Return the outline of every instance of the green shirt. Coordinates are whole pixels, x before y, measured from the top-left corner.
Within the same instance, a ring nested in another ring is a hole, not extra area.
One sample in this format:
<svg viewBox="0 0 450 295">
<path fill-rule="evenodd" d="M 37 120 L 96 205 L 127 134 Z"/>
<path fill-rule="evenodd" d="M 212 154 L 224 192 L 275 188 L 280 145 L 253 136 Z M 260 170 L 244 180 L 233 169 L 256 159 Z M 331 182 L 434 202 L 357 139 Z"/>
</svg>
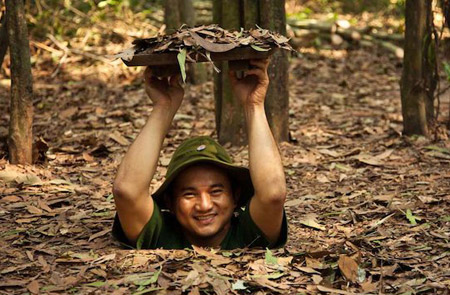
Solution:
<svg viewBox="0 0 450 295">
<path fill-rule="evenodd" d="M 162 211 L 154 201 L 154 208 L 152 216 L 141 232 L 135 244 L 130 243 L 123 232 L 117 213 L 113 225 L 113 234 L 119 242 L 129 247 L 140 249 L 155 249 L 159 248 L 168 249 L 177 249 L 192 248 L 191 244 L 185 237 L 181 227 L 174 215 L 166 211 Z M 231 225 L 229 230 L 221 244 L 221 249 L 226 250 L 251 247 L 276 248 L 284 246 L 287 239 L 287 222 L 285 214 L 283 212 L 283 221 L 279 239 L 274 243 L 270 243 L 259 228 L 252 219 L 249 212 L 249 202 L 247 206 L 236 210 L 231 220 Z"/>
</svg>

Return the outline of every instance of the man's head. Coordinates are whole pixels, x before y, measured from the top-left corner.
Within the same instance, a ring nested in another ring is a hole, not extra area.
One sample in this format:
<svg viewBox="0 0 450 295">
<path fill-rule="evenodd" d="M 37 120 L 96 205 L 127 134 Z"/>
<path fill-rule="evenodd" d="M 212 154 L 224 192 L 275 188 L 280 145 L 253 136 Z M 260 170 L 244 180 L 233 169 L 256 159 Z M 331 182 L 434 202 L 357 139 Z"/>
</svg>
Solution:
<svg viewBox="0 0 450 295">
<path fill-rule="evenodd" d="M 195 244 L 207 246 L 218 245 L 226 234 L 229 228 L 232 215 L 237 204 L 235 200 L 232 183 L 225 169 L 209 164 L 201 163 L 190 166 L 181 172 L 172 183 L 172 188 L 170 191 L 170 207 L 184 231 L 188 239 Z"/>
<path fill-rule="evenodd" d="M 152 196 L 160 208 L 169 208 L 176 216 L 178 220 L 187 233 L 200 239 L 204 238 L 209 239 L 214 236 L 226 233 L 234 210 L 237 206 L 244 206 L 253 194 L 253 187 L 248 169 L 233 164 L 230 157 L 222 146 L 209 137 L 204 136 L 189 139 L 182 143 L 175 152 L 169 164 L 165 181 Z"/>
</svg>

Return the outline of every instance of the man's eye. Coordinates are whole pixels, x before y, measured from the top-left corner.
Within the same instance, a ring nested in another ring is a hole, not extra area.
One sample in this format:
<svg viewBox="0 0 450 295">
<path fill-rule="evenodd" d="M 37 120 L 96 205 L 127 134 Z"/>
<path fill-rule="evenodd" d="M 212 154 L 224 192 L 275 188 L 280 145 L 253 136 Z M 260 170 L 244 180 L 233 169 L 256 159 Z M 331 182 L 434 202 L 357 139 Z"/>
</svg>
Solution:
<svg viewBox="0 0 450 295">
<path fill-rule="evenodd" d="M 213 195 L 218 195 L 222 193 L 224 191 L 222 190 L 214 190 L 210 193 Z"/>
<path fill-rule="evenodd" d="M 183 197 L 190 198 L 194 197 L 196 195 L 192 192 L 188 192 L 186 193 L 185 194 L 184 192 Z"/>
</svg>

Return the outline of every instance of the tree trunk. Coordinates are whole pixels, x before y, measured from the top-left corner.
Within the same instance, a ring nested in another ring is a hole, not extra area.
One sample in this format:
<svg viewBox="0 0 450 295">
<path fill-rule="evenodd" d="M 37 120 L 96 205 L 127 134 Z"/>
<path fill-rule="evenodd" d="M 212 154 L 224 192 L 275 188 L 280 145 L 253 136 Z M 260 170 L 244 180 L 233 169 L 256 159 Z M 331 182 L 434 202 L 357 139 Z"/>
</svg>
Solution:
<svg viewBox="0 0 450 295">
<path fill-rule="evenodd" d="M 8 40 L 8 36 L 6 26 L 6 16 L 3 12 L 0 17 L 0 69 L 7 51 L 9 42 Z M 1 1 L 0 3 L 1 5 Z"/>
<path fill-rule="evenodd" d="M 190 82 L 197 85 L 206 82 L 208 78 L 207 75 L 207 68 L 205 63 L 189 63 L 187 69 L 187 75 Z M 180 3 L 181 19 L 181 23 L 186 24 L 191 27 L 194 27 L 196 23 L 196 15 L 192 0 L 181 0 Z"/>
<path fill-rule="evenodd" d="M 228 76 L 228 62 L 222 62 L 216 64 L 221 73 L 215 73 L 214 79 L 215 91 L 216 115 L 216 129 L 218 134 L 219 142 L 224 143 L 229 142 L 235 145 L 241 145 L 245 144 L 247 138 L 245 129 L 243 109 L 238 100 L 233 96 Z M 222 27 L 228 29 L 237 30 L 241 27 L 240 6 L 240 0 L 214 0 L 213 5 L 213 13 L 214 23 L 218 23 Z"/>
<path fill-rule="evenodd" d="M 289 116 L 289 102 L 288 79 L 288 70 L 289 66 L 287 52 L 283 50 L 279 50 L 272 55 L 268 71 L 270 80 L 270 83 L 266 98 L 265 105 L 266 112 L 272 132 L 276 141 L 288 141 L 289 137 L 289 126 L 288 122 Z M 261 27 L 286 35 L 286 23 L 285 0 L 259 0 L 260 6 L 260 21 Z"/>
<path fill-rule="evenodd" d="M 166 31 L 171 32 L 179 28 L 183 23 L 191 27 L 195 26 L 196 19 L 194 6 L 193 5 L 192 0 L 165 0 L 165 17 Z M 207 72 L 205 64 L 200 63 L 196 64 L 188 64 L 186 72 L 187 76 L 187 80 L 193 84 L 201 84 L 207 80 Z"/>
<path fill-rule="evenodd" d="M 434 73 L 435 62 L 434 43 L 431 33 L 431 8 L 432 0 L 407 0 L 405 14 L 405 50 L 403 72 L 401 83 L 401 94 L 404 134 L 409 135 L 415 134 L 429 136 L 429 128 L 428 124 L 434 119 L 434 114 L 433 101 L 436 84 Z"/>
<path fill-rule="evenodd" d="M 243 26 L 246 30 L 257 27 L 256 26 L 256 24 L 260 25 L 259 5 L 259 1 L 257 0 L 242 0 L 242 6 L 241 13 L 243 16 Z"/>
<path fill-rule="evenodd" d="M 226 29 L 233 29 L 237 30 L 241 27 L 247 29 L 254 28 L 256 24 L 264 28 L 286 35 L 285 0 L 235 0 L 231 1 L 215 0 L 213 8 L 214 22 Z M 271 62 L 269 68 L 270 83 L 265 104 L 265 108 L 270 127 L 275 139 L 279 142 L 288 140 L 288 108 L 289 104 L 288 87 L 288 64 L 287 53 L 282 50 L 278 50 L 271 58 Z M 235 145 L 240 145 L 246 143 L 245 129 L 243 117 L 243 111 L 238 101 L 232 96 L 227 75 L 228 70 L 227 63 L 222 63 L 219 67 L 222 71 L 215 76 L 216 122 L 216 127 L 219 137 L 220 143 L 229 142 Z"/>
<path fill-rule="evenodd" d="M 33 99 L 32 80 L 28 34 L 23 1 L 11 0 L 6 0 L 6 6 L 7 28 L 10 48 L 11 68 L 11 92 L 10 115 L 10 122 L 8 142 L 9 150 L 10 162 L 14 164 L 32 164 L 32 132 L 33 110 L 32 101 Z"/>
<path fill-rule="evenodd" d="M 195 18 L 196 20 L 195 14 L 195 10 L 193 5 L 192 0 L 180 0 L 180 16 L 182 23 L 184 23 L 191 27 L 195 27 Z"/>
<path fill-rule="evenodd" d="M 181 7 L 180 0 L 165 0 L 164 15 L 164 19 L 166 27 L 166 31 L 171 32 L 174 30 L 178 29 L 181 25 L 182 24 L 181 19 L 181 14 L 180 9 Z"/>
</svg>

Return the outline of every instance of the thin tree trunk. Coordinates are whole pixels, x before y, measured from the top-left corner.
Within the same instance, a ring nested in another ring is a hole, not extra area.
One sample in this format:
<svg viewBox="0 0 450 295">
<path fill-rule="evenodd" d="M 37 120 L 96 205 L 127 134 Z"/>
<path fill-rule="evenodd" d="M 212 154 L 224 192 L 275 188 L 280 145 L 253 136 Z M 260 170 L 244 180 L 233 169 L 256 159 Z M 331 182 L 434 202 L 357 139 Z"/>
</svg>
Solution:
<svg viewBox="0 0 450 295">
<path fill-rule="evenodd" d="M 188 64 L 187 71 L 188 80 L 193 84 L 201 84 L 207 81 L 207 69 L 205 63 L 192 63 Z M 181 23 L 186 24 L 191 27 L 194 27 L 196 23 L 196 15 L 192 0 L 180 0 L 180 11 Z"/>
<path fill-rule="evenodd" d="M 430 1 L 426 1 L 426 35 L 423 48 L 424 48 L 423 60 L 424 74 L 425 87 L 427 95 L 426 104 L 427 122 L 429 125 L 434 123 L 435 119 L 434 101 L 437 84 L 438 79 L 436 53 L 436 44 L 433 35 L 434 25 L 433 23 L 432 0 L 428 0 Z"/>
<path fill-rule="evenodd" d="M 215 91 L 216 113 L 216 129 L 218 134 L 219 142 L 224 143 L 229 142 L 235 145 L 242 145 L 246 143 L 246 133 L 244 123 L 244 118 L 243 109 L 238 100 L 233 96 L 228 76 L 228 62 L 222 62 L 217 64 L 221 72 L 215 74 Z M 223 28 L 234 30 L 239 30 L 241 22 L 240 15 L 240 0 L 214 0 L 213 4 L 214 22 L 219 24 Z"/>
<path fill-rule="evenodd" d="M 288 141 L 289 131 L 289 126 L 288 122 L 289 116 L 289 102 L 288 79 L 288 71 L 289 65 L 286 51 L 279 50 L 272 55 L 268 71 L 269 73 L 270 83 L 266 98 L 265 107 L 268 121 L 275 139 L 277 142 Z M 286 36 L 286 23 L 285 0 L 260 0 L 260 23 L 262 27 Z"/>
<path fill-rule="evenodd" d="M 165 17 L 166 31 L 171 32 L 177 29 L 179 29 L 182 24 L 185 24 L 191 27 L 195 26 L 195 19 L 196 21 L 195 11 L 192 0 L 165 0 Z M 197 63 L 199 64 L 188 64 L 186 72 L 187 72 L 188 81 L 194 84 L 199 84 L 205 82 L 207 79 L 207 74 L 205 64 Z"/>
<path fill-rule="evenodd" d="M 13 0 L 6 0 L 7 20 L 7 28 L 10 48 L 11 66 L 11 89 L 10 122 L 8 144 L 9 148 L 10 162 L 14 164 L 32 164 L 32 131 L 33 111 L 32 100 L 33 96 L 31 67 L 28 34 L 23 1 Z"/>
<path fill-rule="evenodd" d="M 195 14 L 195 10 L 193 5 L 192 0 L 180 0 L 180 17 L 182 21 L 182 23 L 184 23 L 191 27 L 195 26 L 195 18 L 196 20 Z"/>
<path fill-rule="evenodd" d="M 259 7 L 259 0 L 242 0 L 242 6 L 241 13 L 243 16 L 243 28 L 247 30 L 251 28 L 255 28 L 255 24 L 260 24 Z"/>
<path fill-rule="evenodd" d="M 401 94 L 404 134 L 409 135 L 415 134 L 427 136 L 429 135 L 428 121 L 431 120 L 434 113 L 432 102 L 429 97 L 431 90 L 434 94 L 434 89 L 430 89 L 433 85 L 431 81 L 433 74 L 429 64 L 431 59 L 426 58 L 431 55 L 432 49 L 429 45 L 432 43 L 429 26 L 429 20 L 431 12 L 431 0 L 406 0 L 405 23 L 406 28 L 405 35 L 405 51 L 402 80 L 401 81 Z"/>
<path fill-rule="evenodd" d="M 8 40 L 8 36 L 6 26 L 6 16 L 3 12 L 0 17 L 0 69 L 3 62 L 3 61 L 7 51 L 9 42 Z M 0 3 L 1 5 L 1 1 Z"/>
<path fill-rule="evenodd" d="M 177 29 L 181 26 L 182 22 L 181 21 L 181 14 L 180 10 L 181 6 L 180 4 L 180 0 L 165 0 L 164 15 L 165 22 L 166 26 L 166 31 L 170 32 Z"/>
</svg>

